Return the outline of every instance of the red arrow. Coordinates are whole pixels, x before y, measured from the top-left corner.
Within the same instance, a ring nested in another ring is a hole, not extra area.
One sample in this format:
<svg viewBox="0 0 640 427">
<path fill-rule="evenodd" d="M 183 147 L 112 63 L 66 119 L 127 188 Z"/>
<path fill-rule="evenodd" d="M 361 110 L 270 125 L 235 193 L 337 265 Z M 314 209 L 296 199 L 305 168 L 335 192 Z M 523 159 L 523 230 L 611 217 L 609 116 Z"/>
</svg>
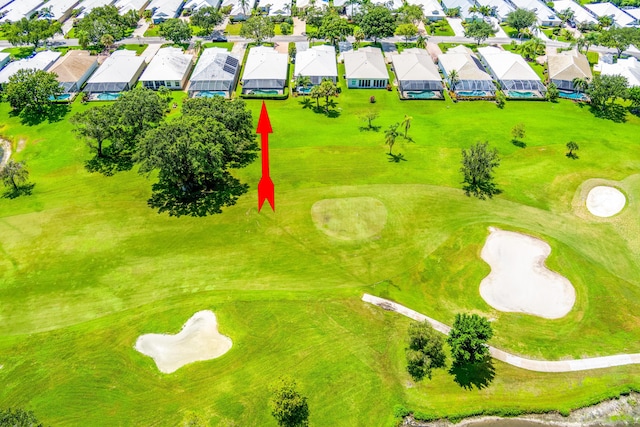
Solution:
<svg viewBox="0 0 640 427">
<path fill-rule="evenodd" d="M 265 200 L 268 200 L 275 213 L 274 185 L 269 174 L 269 161 L 268 134 L 273 132 L 268 115 L 265 103 L 263 100 L 260 116 L 258 122 L 256 133 L 261 134 L 262 167 L 262 176 L 258 185 L 258 208 L 260 212 Z"/>
</svg>

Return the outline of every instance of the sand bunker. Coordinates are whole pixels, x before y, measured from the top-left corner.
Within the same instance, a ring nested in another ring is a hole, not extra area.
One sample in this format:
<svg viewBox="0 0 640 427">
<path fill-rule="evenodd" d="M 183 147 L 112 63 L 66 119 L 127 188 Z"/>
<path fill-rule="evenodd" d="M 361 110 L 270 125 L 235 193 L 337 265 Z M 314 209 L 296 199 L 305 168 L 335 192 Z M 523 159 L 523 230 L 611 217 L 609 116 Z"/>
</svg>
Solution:
<svg viewBox="0 0 640 427">
<path fill-rule="evenodd" d="M 357 240 L 370 238 L 379 234 L 386 224 L 387 218 L 387 209 L 380 200 L 369 197 L 354 197 L 350 198 L 325 199 L 317 202 L 312 206 L 311 211 L 312 218 L 316 227 L 329 236 L 342 240 Z"/>
<path fill-rule="evenodd" d="M 624 208 L 626 201 L 624 194 L 615 188 L 607 186 L 597 186 L 589 191 L 586 202 L 587 208 L 591 214 L 600 217 L 610 217 L 620 212 Z"/>
<path fill-rule="evenodd" d="M 480 294 L 487 303 L 498 310 L 506 312 L 520 312 L 551 319 L 561 318 L 571 310 L 575 301 L 575 291 L 571 283 L 564 277 L 546 268 L 544 264 L 552 249 L 546 242 L 523 234 L 490 228 L 490 233 L 480 255 L 491 267 L 491 273 L 480 283 Z"/>
<path fill-rule="evenodd" d="M 217 327 L 217 322 L 214 312 L 207 310 L 196 313 L 187 321 L 180 332 L 176 335 L 154 334 L 146 334 L 139 337 L 135 345 L 136 350 L 153 358 L 162 373 L 172 373 L 188 363 L 213 359 L 219 357 L 229 351 L 232 345 L 231 339 L 219 333 Z"/>
</svg>

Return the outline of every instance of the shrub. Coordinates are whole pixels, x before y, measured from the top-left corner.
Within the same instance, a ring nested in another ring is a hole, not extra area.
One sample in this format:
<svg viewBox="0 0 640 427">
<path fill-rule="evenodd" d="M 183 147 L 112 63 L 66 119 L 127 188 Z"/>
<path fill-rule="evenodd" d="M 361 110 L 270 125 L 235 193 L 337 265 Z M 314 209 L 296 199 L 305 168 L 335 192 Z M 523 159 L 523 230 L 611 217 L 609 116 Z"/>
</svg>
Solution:
<svg viewBox="0 0 640 427">
<path fill-rule="evenodd" d="M 411 413 L 410 412 L 407 408 L 400 404 L 396 404 L 395 406 L 394 404 L 393 411 L 394 417 L 399 418 L 403 418 L 409 415 Z"/>
<path fill-rule="evenodd" d="M 376 102 L 375 97 L 376 96 L 371 96 L 369 100 L 371 102 L 369 103 L 374 103 Z"/>
</svg>

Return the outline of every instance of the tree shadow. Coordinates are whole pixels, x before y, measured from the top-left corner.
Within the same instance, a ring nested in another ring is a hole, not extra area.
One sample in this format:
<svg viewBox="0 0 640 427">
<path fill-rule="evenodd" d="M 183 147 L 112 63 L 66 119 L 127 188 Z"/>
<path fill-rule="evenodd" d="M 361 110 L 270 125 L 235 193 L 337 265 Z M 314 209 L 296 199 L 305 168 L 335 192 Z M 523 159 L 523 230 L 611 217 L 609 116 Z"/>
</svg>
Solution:
<svg viewBox="0 0 640 427">
<path fill-rule="evenodd" d="M 450 368 L 449 373 L 454 376 L 454 381 L 461 387 L 467 390 L 471 390 L 475 387 L 479 390 L 488 387 L 495 377 L 495 370 L 492 358 L 487 356 L 484 360 L 476 363 L 455 364 Z"/>
<path fill-rule="evenodd" d="M 315 109 L 315 105 L 314 107 L 313 102 L 310 97 L 304 97 L 303 99 L 299 101 L 299 104 L 303 106 L 301 107 L 304 109 Z"/>
<path fill-rule="evenodd" d="M 45 111 L 41 112 L 25 110 L 19 113 L 15 112 L 10 113 L 14 117 L 19 115 L 22 125 L 32 126 L 37 125 L 46 120 L 50 123 L 53 123 L 61 121 L 71 109 L 70 105 L 67 103 L 54 103 Z"/>
<path fill-rule="evenodd" d="M 415 142 L 413 138 L 410 136 L 403 137 L 405 136 L 402 137 L 408 142 L 414 143 Z"/>
<path fill-rule="evenodd" d="M 566 157 L 571 159 L 575 160 L 579 159 L 579 156 L 575 153 L 566 153 Z"/>
<path fill-rule="evenodd" d="M 222 213 L 222 208 L 234 205 L 239 197 L 248 191 L 249 186 L 242 183 L 226 171 L 223 177 L 215 178 L 204 187 L 198 188 L 177 187 L 173 182 L 160 181 L 152 186 L 152 195 L 148 202 L 149 206 L 158 210 L 158 213 L 167 213 L 171 216 L 186 216 L 201 217 L 213 214 Z"/>
<path fill-rule="evenodd" d="M 528 145 L 524 142 L 516 139 L 512 139 L 512 141 L 511 141 L 514 146 L 521 148 L 526 148 L 527 146 Z"/>
<path fill-rule="evenodd" d="M 102 156 L 96 156 L 86 162 L 85 167 L 88 172 L 95 173 L 95 172 L 100 173 L 106 176 L 111 176 L 118 172 L 131 170 L 134 164 L 132 156 L 128 154 L 108 154 L 108 148 L 103 150 L 103 152 L 107 152 Z"/>
<path fill-rule="evenodd" d="M 468 197 L 472 195 L 482 200 L 486 199 L 487 197 L 491 199 L 495 195 L 501 194 L 502 192 L 496 185 L 492 180 L 490 181 L 479 182 L 474 184 L 467 183 L 462 187 Z"/>
<path fill-rule="evenodd" d="M 360 132 L 368 131 L 379 132 L 381 128 L 381 126 L 375 126 L 371 125 L 373 126 L 360 126 L 359 128 Z"/>
<path fill-rule="evenodd" d="M 32 191 L 35 186 L 35 183 L 28 183 L 17 187 L 17 189 L 12 187 L 3 193 L 2 196 L 4 198 L 13 199 L 23 195 L 31 195 Z"/>
<path fill-rule="evenodd" d="M 623 123 L 627 121 L 626 115 L 628 110 L 621 105 L 617 104 L 607 105 L 601 108 L 591 106 L 591 111 L 594 115 L 599 118 L 610 120 L 616 123 Z"/>
<path fill-rule="evenodd" d="M 394 154 L 390 153 L 386 153 L 389 158 L 389 162 L 399 163 L 399 162 L 403 161 L 407 161 L 402 153 Z"/>
</svg>

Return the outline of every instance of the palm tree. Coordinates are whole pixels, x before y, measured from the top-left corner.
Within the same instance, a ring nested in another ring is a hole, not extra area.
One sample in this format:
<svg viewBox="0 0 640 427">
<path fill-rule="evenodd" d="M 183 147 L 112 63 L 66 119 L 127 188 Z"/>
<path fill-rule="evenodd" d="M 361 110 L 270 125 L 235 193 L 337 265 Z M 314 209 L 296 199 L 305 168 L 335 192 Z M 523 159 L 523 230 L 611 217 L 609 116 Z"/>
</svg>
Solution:
<svg viewBox="0 0 640 427">
<path fill-rule="evenodd" d="M 603 15 L 603 16 L 598 17 L 598 24 L 601 29 L 609 28 L 613 25 L 613 21 L 612 17 L 607 15 Z"/>
<path fill-rule="evenodd" d="M 416 47 L 419 48 L 423 49 L 426 48 L 426 45 L 428 37 L 422 34 L 419 34 L 416 40 Z"/>
<path fill-rule="evenodd" d="M 312 85 L 311 79 L 309 76 L 299 75 L 296 77 L 295 84 L 298 89 L 299 87 L 306 88 Z M 307 95 L 309 93 L 303 92 L 304 95 Z"/>
<path fill-rule="evenodd" d="M 413 118 L 412 116 L 405 115 L 403 121 L 402 120 L 402 125 L 404 128 L 404 137 L 406 140 L 408 131 L 411 125 L 411 120 L 412 122 Z"/>
<path fill-rule="evenodd" d="M 495 13 L 495 9 L 489 6 L 485 5 L 486 6 L 481 6 L 477 8 L 477 11 L 484 17 L 493 16 Z"/>
<path fill-rule="evenodd" d="M 316 100 L 316 108 L 319 109 L 319 100 L 323 95 L 321 91 L 319 86 L 314 86 L 311 90 L 309 94 L 310 97 Z"/>
<path fill-rule="evenodd" d="M 532 60 L 537 56 L 543 53 L 545 46 L 544 42 L 540 38 L 535 37 L 522 44 L 520 48 L 523 55 L 528 59 Z"/>
<path fill-rule="evenodd" d="M 588 88 L 589 84 L 588 80 L 584 78 L 578 77 L 577 77 L 572 80 L 573 88 L 579 93 L 580 93 L 584 91 Z"/>
<path fill-rule="evenodd" d="M 566 147 L 569 151 L 566 155 L 567 157 L 572 158 L 577 158 L 577 155 L 573 152 L 579 150 L 579 147 L 577 143 L 573 141 L 569 141 L 566 145 Z"/>
<path fill-rule="evenodd" d="M 585 38 L 583 37 L 579 37 L 575 42 L 578 53 L 582 53 L 582 48 L 584 48 L 587 44 L 587 42 Z"/>
<path fill-rule="evenodd" d="M 319 87 L 321 95 L 325 97 L 325 111 L 326 109 L 328 112 L 329 97 L 337 95 L 337 86 L 332 80 L 328 79 L 323 79 Z"/>
<path fill-rule="evenodd" d="M 449 84 L 451 91 L 455 91 L 455 87 L 456 85 L 459 81 L 459 76 L 458 72 L 454 68 L 449 74 Z"/>
<path fill-rule="evenodd" d="M 397 128 L 399 127 L 399 123 L 396 123 L 392 125 L 385 131 L 385 144 L 389 145 L 390 148 L 389 155 L 392 155 L 392 148 L 399 133 L 398 134 Z"/>
</svg>

